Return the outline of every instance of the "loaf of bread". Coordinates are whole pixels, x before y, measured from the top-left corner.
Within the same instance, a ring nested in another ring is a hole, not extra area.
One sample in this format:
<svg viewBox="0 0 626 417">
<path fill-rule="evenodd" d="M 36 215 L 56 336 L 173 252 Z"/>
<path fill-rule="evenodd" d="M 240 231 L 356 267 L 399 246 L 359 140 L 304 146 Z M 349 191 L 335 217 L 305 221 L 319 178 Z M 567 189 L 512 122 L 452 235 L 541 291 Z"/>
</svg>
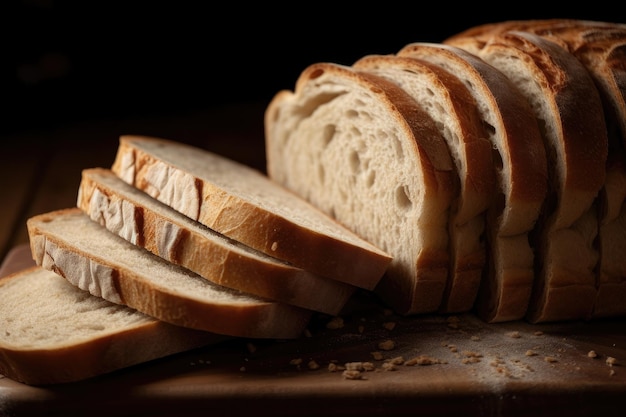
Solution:
<svg viewBox="0 0 626 417">
<path fill-rule="evenodd" d="M 296 195 L 256 170 L 205 150 L 165 139 L 122 135 L 112 170 L 123 180 L 183 214 L 228 237 L 260 251 L 317 274 L 369 290 L 376 286 L 391 260 L 389 255 Z"/>
<path fill-rule="evenodd" d="M 30 385 L 46 385 L 78 381 L 202 346 L 217 343 L 227 337 L 168 324 L 125 306 L 110 302 L 82 290 L 54 272 L 38 267 L 29 267 L 0 280 L 0 374 Z"/>
<path fill-rule="evenodd" d="M 297 80 L 295 91 L 281 91 L 270 102 L 265 114 L 267 169 L 270 178 L 298 194 L 366 239 L 392 255 L 393 259 L 375 291 L 387 303 L 403 314 L 433 312 L 439 309 L 446 284 L 450 259 L 448 232 L 448 222 L 454 191 L 455 168 L 446 143 L 434 120 L 422 108 L 415 99 L 395 83 L 374 74 L 338 64 L 318 63 L 307 67 Z"/>
<path fill-rule="evenodd" d="M 27 224 L 33 258 L 39 266 L 57 273 L 76 286 L 110 302 L 126 305 L 152 317 L 176 325 L 231 336 L 262 338 L 294 338 L 300 336 L 308 323 L 312 311 L 265 299 L 217 285 L 134 244 L 113 233 L 94 221 L 78 208 L 68 208 L 38 215 L 28 219 Z"/>
<path fill-rule="evenodd" d="M 108 169 L 93 168 L 83 170 L 76 204 L 93 220 L 132 243 L 144 248 L 170 262 L 182 266 L 219 285 L 269 299 L 337 316 L 357 287 L 334 280 L 316 275 L 241 244 L 219 234 L 162 203 L 123 181 Z"/>
<path fill-rule="evenodd" d="M 547 192 L 547 162 L 539 125 L 526 99 L 510 80 L 504 74 L 475 55 L 457 47 L 441 44 L 416 42 L 407 45 L 399 51 L 398 55 L 421 59 L 440 66 L 456 76 L 463 82 L 478 105 L 482 125 L 487 127 L 487 137 L 490 141 L 494 152 L 494 167 L 496 171 L 497 187 L 487 212 L 485 238 L 488 254 L 478 293 L 475 298 L 470 291 L 459 295 L 476 299 L 472 307 L 481 318 L 488 322 L 516 320 L 525 317 L 534 280 L 534 253 L 529 241 L 529 234 L 534 228 Z"/>
</svg>

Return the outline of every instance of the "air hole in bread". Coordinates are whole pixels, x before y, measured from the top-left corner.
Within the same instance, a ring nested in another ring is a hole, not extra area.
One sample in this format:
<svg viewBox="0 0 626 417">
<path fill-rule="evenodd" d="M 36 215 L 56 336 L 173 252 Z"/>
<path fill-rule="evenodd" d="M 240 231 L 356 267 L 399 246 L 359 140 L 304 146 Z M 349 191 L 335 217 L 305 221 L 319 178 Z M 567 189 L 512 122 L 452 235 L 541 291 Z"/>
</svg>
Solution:
<svg viewBox="0 0 626 417">
<path fill-rule="evenodd" d="M 403 185 L 396 188 L 395 195 L 395 201 L 397 207 L 403 210 L 407 210 L 412 206 L 412 202 L 409 197 L 408 190 L 408 185 Z"/>
<path fill-rule="evenodd" d="M 357 151 L 353 151 L 350 153 L 349 160 L 349 165 L 351 169 L 351 170 L 354 174 L 358 174 L 360 172 L 361 168 L 361 162 L 359 154 Z"/>
<path fill-rule="evenodd" d="M 346 118 L 351 119 L 358 118 L 359 116 L 359 115 L 358 111 L 351 109 L 350 109 L 345 112 L 345 114 Z"/>
<path fill-rule="evenodd" d="M 332 141 L 335 135 L 336 131 L 336 126 L 333 124 L 329 124 L 324 127 L 322 139 L 324 148 L 326 148 Z"/>
</svg>

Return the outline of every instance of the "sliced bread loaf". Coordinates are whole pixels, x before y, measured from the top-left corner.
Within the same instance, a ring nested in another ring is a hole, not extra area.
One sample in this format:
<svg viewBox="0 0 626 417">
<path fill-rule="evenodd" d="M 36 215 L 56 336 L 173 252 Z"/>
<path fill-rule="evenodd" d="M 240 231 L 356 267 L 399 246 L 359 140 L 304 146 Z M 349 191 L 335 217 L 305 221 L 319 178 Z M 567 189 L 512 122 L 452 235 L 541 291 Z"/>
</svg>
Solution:
<svg viewBox="0 0 626 417">
<path fill-rule="evenodd" d="M 277 92 L 265 112 L 267 167 L 269 178 L 301 196 L 357 233 L 392 255 L 393 259 L 386 273 L 374 291 L 389 305 L 401 314 L 433 312 L 439 308 L 446 283 L 449 261 L 447 224 L 454 191 L 454 166 L 447 146 L 433 120 L 406 91 L 384 78 L 349 67 L 330 63 L 320 63 L 309 66 L 301 73 L 294 90 Z"/>
<path fill-rule="evenodd" d="M 92 168 L 83 171 L 77 201 L 78 206 L 95 221 L 134 244 L 147 249 L 151 252 L 171 262 L 186 268 L 217 284 L 266 298 L 333 315 L 337 315 L 353 293 L 356 287 L 334 280 L 318 276 L 255 250 L 223 236 L 182 214 L 123 181 L 108 169 Z"/>
<path fill-rule="evenodd" d="M 189 329 L 165 323 L 128 307 L 109 302 L 80 289 L 55 273 L 39 267 L 29 267 L 0 280 L 0 374 L 26 384 L 41 385 L 74 382 L 220 341 L 226 337 L 206 332 Z"/>
<path fill-rule="evenodd" d="M 407 45 L 399 51 L 397 55 L 418 58 L 435 64 L 456 75 L 464 84 L 477 103 L 480 114 L 480 124 L 487 127 L 487 135 L 493 147 L 494 165 L 497 175 L 497 189 L 488 211 L 486 222 L 487 267 L 474 306 L 477 313 L 487 322 L 495 322 L 522 319 L 526 313 L 534 279 L 534 256 L 529 240 L 529 234 L 534 228 L 547 192 L 547 165 L 545 151 L 538 123 L 525 97 L 504 74 L 475 55 L 457 47 L 441 44 L 416 42 Z"/>
<path fill-rule="evenodd" d="M 300 336 L 307 324 L 311 314 L 309 310 L 271 301 L 217 285 L 138 246 L 111 232 L 91 219 L 77 207 L 38 215 L 27 219 L 27 225 L 33 258 L 37 264 L 62 276 L 76 286 L 94 295 L 114 303 L 126 305 L 143 313 L 172 324 L 225 335 L 260 338 L 294 338 Z"/>
<path fill-rule="evenodd" d="M 446 141 L 456 168 L 456 191 L 448 222 L 450 262 L 447 284 L 439 312 L 449 313 L 469 311 L 473 306 L 485 265 L 484 227 L 486 210 L 491 204 L 495 189 L 495 175 L 491 144 L 485 126 L 481 122 L 476 102 L 464 84 L 454 75 L 441 67 L 419 59 L 389 55 L 368 55 L 353 64 L 355 69 L 367 71 L 385 78 L 401 87 L 416 100 L 435 122 L 441 135 Z"/>
<path fill-rule="evenodd" d="M 557 44 L 539 36 L 525 32 L 507 32 L 493 37 L 476 53 L 486 61 L 506 74 L 527 98 L 541 126 L 548 158 L 549 190 L 534 236 L 536 268 L 536 276 L 527 318 L 533 322 L 580 319 L 589 317 L 593 308 L 596 292 L 595 270 L 599 257 L 595 241 L 598 233 L 597 198 L 606 178 L 605 166 L 608 152 L 608 141 L 602 105 L 597 88 L 584 66 L 568 51 Z M 448 44 L 461 47 L 468 46 L 463 38 L 447 39 Z"/>
<path fill-rule="evenodd" d="M 373 289 L 380 280 L 391 260 L 389 255 L 351 231 L 315 207 L 258 171 L 210 152 L 178 142 L 157 138 L 122 135 L 112 171 L 123 180 L 183 214 L 224 235 L 260 251 L 317 274 L 362 288 Z M 311 177 L 307 172 L 305 180 Z"/>
</svg>

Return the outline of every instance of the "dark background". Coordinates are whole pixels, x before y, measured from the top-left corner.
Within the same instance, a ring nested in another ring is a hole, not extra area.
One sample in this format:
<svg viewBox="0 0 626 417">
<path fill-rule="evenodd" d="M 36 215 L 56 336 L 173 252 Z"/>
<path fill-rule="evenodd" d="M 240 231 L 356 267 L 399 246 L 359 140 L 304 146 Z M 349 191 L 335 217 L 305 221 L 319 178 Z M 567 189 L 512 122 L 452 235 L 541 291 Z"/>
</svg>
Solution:
<svg viewBox="0 0 626 417">
<path fill-rule="evenodd" d="M 458 31 L 485 22 L 514 19 L 564 17 L 614 21 L 626 21 L 623 15 L 608 3 L 587 2 L 578 10 L 569 2 L 566 10 L 528 3 L 500 3 L 497 7 L 475 2 L 462 6 L 448 3 L 396 2 L 353 3 L 281 2 L 281 6 L 255 1 L 251 6 L 241 2 L 110 2 L 99 1 L 11 0 L 0 5 L 2 68 L 0 82 L 1 118 L 0 135 L 27 129 L 44 129 L 80 120 L 115 118 L 154 117 L 248 101 L 267 102 L 280 88 L 292 89 L 299 73 L 309 64 L 321 61 L 349 64 L 369 53 L 393 53 L 411 41 L 440 41 Z"/>
</svg>

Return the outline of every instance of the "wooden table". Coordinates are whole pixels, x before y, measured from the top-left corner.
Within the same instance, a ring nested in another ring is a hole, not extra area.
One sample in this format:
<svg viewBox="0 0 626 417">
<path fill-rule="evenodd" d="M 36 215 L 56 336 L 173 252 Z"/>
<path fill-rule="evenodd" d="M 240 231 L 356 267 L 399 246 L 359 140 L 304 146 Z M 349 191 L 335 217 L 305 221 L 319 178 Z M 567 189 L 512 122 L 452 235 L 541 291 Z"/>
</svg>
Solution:
<svg viewBox="0 0 626 417">
<path fill-rule="evenodd" d="M 264 341 L 235 339 L 74 384 L 48 387 L 30 387 L 0 376 L 0 415 L 16 416 L 37 414 L 54 415 L 128 416 L 203 415 L 343 415 L 374 416 L 462 414 L 466 416 L 553 415 L 579 416 L 623 415 L 626 384 L 626 320 L 613 320 L 533 325 L 523 322 L 488 325 L 472 315 L 402 317 L 392 314 L 370 294 L 359 292 L 341 314 L 343 326 L 329 329 L 333 317 L 315 316 L 309 328 L 310 336 L 291 341 Z M 120 135 L 130 133 L 160 136 L 201 146 L 263 170 L 265 161 L 262 127 L 263 103 L 251 103 L 162 118 L 81 123 L 46 131 L 25 133 L 11 137 L 1 156 L 0 173 L 0 253 L 5 260 L 0 271 L 0 277 L 31 263 L 25 221 L 30 215 L 74 205 L 82 168 L 111 165 Z M 347 378 L 338 367 L 355 362 L 371 367 L 356 379 Z"/>
</svg>

